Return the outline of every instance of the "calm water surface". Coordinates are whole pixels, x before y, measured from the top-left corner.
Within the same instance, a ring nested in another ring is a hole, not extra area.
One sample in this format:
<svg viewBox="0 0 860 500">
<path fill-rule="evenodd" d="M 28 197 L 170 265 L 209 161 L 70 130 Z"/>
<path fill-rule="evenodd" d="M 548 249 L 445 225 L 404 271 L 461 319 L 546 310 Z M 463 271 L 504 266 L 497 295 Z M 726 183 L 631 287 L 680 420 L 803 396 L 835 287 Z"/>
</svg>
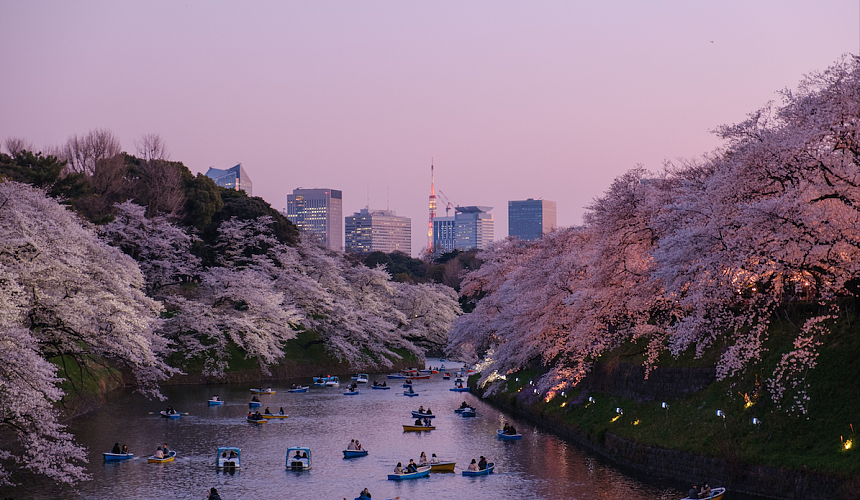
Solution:
<svg viewBox="0 0 860 500">
<path fill-rule="evenodd" d="M 554 436 L 485 405 L 473 395 L 448 391 L 454 385 L 435 374 L 431 380 L 414 381 L 419 397 L 404 397 L 401 380 L 387 380 L 392 390 L 376 390 L 361 385 L 361 395 L 344 397 L 345 383 L 339 388 L 311 388 L 309 393 L 288 393 L 289 382 L 273 385 L 278 394 L 259 397 L 275 414 L 281 406 L 291 417 L 258 425 L 245 422 L 250 397 L 249 386 L 186 386 L 165 388 L 166 402 L 152 401 L 131 392 L 116 394 L 105 407 L 72 422 L 70 428 L 89 450 L 89 471 L 94 478 L 71 490 L 49 485 L 28 489 L 26 494 L 54 498 L 121 499 L 204 499 L 208 488 L 216 486 L 224 500 L 245 498 L 354 499 L 366 486 L 376 500 L 398 497 L 404 500 L 440 499 L 676 499 L 684 496 L 679 490 L 642 483 L 599 461 Z M 456 473 L 434 473 L 427 478 L 398 482 L 386 480 L 396 463 L 417 460 L 421 452 L 457 462 Z M 242 470 L 233 474 L 215 471 L 213 462 L 218 446 L 234 446 L 242 449 Z M 285 470 L 285 453 L 290 446 L 306 446 L 312 449 L 312 471 L 298 473 Z M 437 429 L 426 433 L 403 432 L 401 425 L 414 423 L 409 413 L 420 405 L 433 409 Z M 460 475 L 470 461 L 483 455 L 496 464 L 496 474 L 473 478 Z M 101 455 L 116 443 L 127 444 L 137 458 L 126 462 L 104 463 Z M 162 442 L 178 452 L 176 462 L 150 465 L 146 460 Z M 495 431 L 509 421 L 524 435 L 522 441 L 499 441 Z M 351 439 L 358 439 L 370 455 L 345 461 L 342 453 Z M 189 415 L 174 420 L 148 414 L 164 409 L 168 404 Z M 477 418 L 463 418 L 453 412 L 463 400 L 477 407 Z M 206 403 L 214 392 L 227 404 L 210 408 Z M 382 376 L 371 376 L 371 380 L 386 380 Z"/>
</svg>

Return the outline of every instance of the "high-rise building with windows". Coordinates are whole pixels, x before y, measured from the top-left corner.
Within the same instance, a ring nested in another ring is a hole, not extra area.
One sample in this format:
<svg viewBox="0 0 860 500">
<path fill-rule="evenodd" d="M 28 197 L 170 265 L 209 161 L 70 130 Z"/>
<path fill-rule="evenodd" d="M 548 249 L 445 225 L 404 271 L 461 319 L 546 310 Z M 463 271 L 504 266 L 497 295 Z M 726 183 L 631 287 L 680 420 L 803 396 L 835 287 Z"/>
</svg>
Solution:
<svg viewBox="0 0 860 500">
<path fill-rule="evenodd" d="M 343 251 L 343 238 L 342 191 L 324 188 L 307 189 L 297 188 L 287 198 L 286 217 L 298 227 L 303 233 L 316 235 L 328 249 Z"/>
<path fill-rule="evenodd" d="M 230 189 L 243 190 L 249 196 L 253 196 L 252 187 L 252 182 L 243 168 L 241 162 L 235 166 L 225 170 L 210 167 L 205 175 L 213 179 L 216 185 Z"/>
<path fill-rule="evenodd" d="M 366 208 L 345 218 L 345 246 L 347 251 L 362 253 L 377 251 L 388 253 L 399 251 L 411 256 L 411 219 L 407 217 L 397 216 L 393 210 L 370 210 Z"/>
<path fill-rule="evenodd" d="M 546 233 L 555 229 L 557 225 L 556 202 L 547 200 L 535 200 L 531 198 L 525 200 L 508 202 L 508 216 L 509 236 L 514 236 L 522 240 L 531 241 L 539 239 Z"/>
<path fill-rule="evenodd" d="M 489 213 L 492 207 L 480 206 L 465 206 L 461 207 L 455 207 L 454 226 L 454 248 L 459 250 L 478 249 L 485 249 L 492 243 L 494 235 L 494 224 L 493 215 Z"/>
<path fill-rule="evenodd" d="M 455 247 L 455 217 L 451 216 L 440 217 L 438 216 L 433 218 L 433 253 L 439 255 L 453 251 Z"/>
</svg>

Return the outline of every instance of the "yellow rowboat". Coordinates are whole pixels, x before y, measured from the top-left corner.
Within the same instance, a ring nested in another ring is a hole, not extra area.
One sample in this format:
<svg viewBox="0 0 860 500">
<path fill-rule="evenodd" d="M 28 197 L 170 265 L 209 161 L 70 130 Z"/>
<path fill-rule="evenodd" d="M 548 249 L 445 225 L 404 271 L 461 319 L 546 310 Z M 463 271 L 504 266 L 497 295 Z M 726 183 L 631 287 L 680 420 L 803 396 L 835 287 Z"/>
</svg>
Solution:
<svg viewBox="0 0 860 500">
<path fill-rule="evenodd" d="M 431 472 L 454 472 L 456 462 L 441 462 L 437 463 L 430 463 L 431 468 Z"/>
<path fill-rule="evenodd" d="M 247 422 L 256 424 L 260 424 L 267 423 L 267 421 L 265 418 L 261 419 L 256 419 L 246 418 Z"/>
<path fill-rule="evenodd" d="M 404 432 L 417 432 L 434 430 L 437 427 L 433 426 L 423 426 L 407 425 L 403 425 L 403 428 Z"/>
<path fill-rule="evenodd" d="M 174 461 L 176 455 L 176 451 L 170 451 L 166 457 L 162 458 L 157 458 L 154 456 L 150 456 L 148 459 L 148 463 L 162 463 Z"/>
<path fill-rule="evenodd" d="M 271 414 L 264 414 L 262 415 L 264 419 L 285 419 L 289 417 L 289 415 Z"/>
</svg>

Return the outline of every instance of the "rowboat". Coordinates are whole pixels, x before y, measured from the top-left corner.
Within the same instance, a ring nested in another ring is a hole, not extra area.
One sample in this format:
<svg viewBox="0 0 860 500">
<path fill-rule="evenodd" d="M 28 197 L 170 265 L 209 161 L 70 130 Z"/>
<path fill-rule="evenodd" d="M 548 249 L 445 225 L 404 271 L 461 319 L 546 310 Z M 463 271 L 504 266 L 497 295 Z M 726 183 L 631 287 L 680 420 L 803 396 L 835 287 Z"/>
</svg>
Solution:
<svg viewBox="0 0 860 500">
<path fill-rule="evenodd" d="M 417 468 L 417 471 L 412 473 L 389 474 L 388 477 L 389 480 L 402 480 L 419 478 L 428 476 L 431 469 L 431 466 L 422 466 Z"/>
<path fill-rule="evenodd" d="M 488 463 L 486 469 L 475 471 L 464 470 L 462 473 L 463 476 L 475 476 L 488 475 L 492 473 L 494 468 L 494 463 Z"/>
<path fill-rule="evenodd" d="M 358 390 L 354 390 L 356 391 L 351 391 L 345 392 L 342 394 L 350 396 L 352 395 L 356 395 L 360 394 L 360 391 Z"/>
<path fill-rule="evenodd" d="M 256 419 L 250 417 L 246 417 L 247 422 L 257 424 L 262 424 L 267 422 L 266 418 Z"/>
<path fill-rule="evenodd" d="M 407 425 L 403 425 L 404 432 L 418 432 L 434 430 L 437 428 L 434 426 L 425 426 Z"/>
<path fill-rule="evenodd" d="M 392 388 L 389 386 L 372 386 L 371 385 L 372 389 L 383 390 L 387 390 Z"/>
<path fill-rule="evenodd" d="M 439 462 L 437 463 L 430 463 L 431 472 L 454 472 L 456 462 Z"/>
<path fill-rule="evenodd" d="M 442 376 L 442 379 L 445 380 L 450 380 L 450 375 L 446 373 L 445 372 Z"/>
<path fill-rule="evenodd" d="M 343 450 L 344 458 L 346 459 L 360 457 L 369 455 L 367 450 Z"/>
<path fill-rule="evenodd" d="M 249 408 L 259 407 L 263 405 L 262 404 L 261 402 L 250 401 L 252 402 L 249 402 Z"/>
<path fill-rule="evenodd" d="M 168 413 L 166 412 L 168 411 L 161 411 L 160 414 L 163 418 L 169 418 L 173 419 L 180 418 L 182 414 L 178 412 Z"/>
<path fill-rule="evenodd" d="M 429 375 L 411 375 L 405 378 L 412 380 L 430 379 L 431 376 Z"/>
<path fill-rule="evenodd" d="M 216 453 L 215 462 L 216 469 L 239 469 L 241 461 L 240 459 L 241 455 L 241 449 L 234 447 L 219 447 Z"/>
<path fill-rule="evenodd" d="M 276 394 L 276 391 L 275 391 L 270 388 L 266 389 L 261 389 L 263 388 L 257 389 L 254 388 L 250 389 L 250 392 L 257 394 Z"/>
<path fill-rule="evenodd" d="M 360 373 L 352 377 L 352 380 L 354 380 L 358 383 L 368 383 L 368 379 L 369 379 L 368 375 L 363 373 Z"/>
<path fill-rule="evenodd" d="M 412 417 L 415 418 L 427 418 L 431 419 L 436 417 L 437 416 L 431 413 L 423 413 L 416 411 L 412 411 Z"/>
<path fill-rule="evenodd" d="M 414 397 L 419 395 L 419 394 L 414 392 L 404 391 L 403 394 L 410 397 Z"/>
<path fill-rule="evenodd" d="M 457 387 L 449 389 L 449 391 L 456 392 L 470 392 L 470 391 L 469 387 Z"/>
<path fill-rule="evenodd" d="M 724 494 L 725 494 L 726 488 L 722 487 L 718 487 L 712 489 L 711 495 L 706 497 L 702 497 L 703 499 L 712 500 L 721 500 Z M 685 498 L 684 500 L 689 500 Z"/>
<path fill-rule="evenodd" d="M 418 369 L 416 368 L 412 368 L 404 370 L 403 369 L 403 373 L 408 374 L 416 374 L 418 373 Z"/>
<path fill-rule="evenodd" d="M 170 451 L 166 457 L 162 458 L 157 458 L 153 455 L 148 458 L 148 463 L 163 463 L 167 462 L 174 461 L 176 455 L 176 451 Z"/>
<path fill-rule="evenodd" d="M 468 409 L 471 409 L 468 407 L 463 407 L 455 410 L 455 413 L 461 414 Z"/>
<path fill-rule="evenodd" d="M 390 379 L 403 379 L 407 378 L 407 376 L 399 373 L 395 374 L 391 374 L 387 375 L 387 378 Z"/>
<path fill-rule="evenodd" d="M 285 415 L 277 414 L 264 414 L 261 416 L 265 419 L 285 419 L 289 417 L 289 415 L 283 414 Z"/>
<path fill-rule="evenodd" d="M 303 386 L 305 387 L 301 387 L 292 389 L 288 389 L 288 392 L 293 393 L 308 392 L 309 388 L 309 386 Z"/>
<path fill-rule="evenodd" d="M 210 406 L 223 405 L 224 403 L 224 401 L 218 400 L 208 400 L 208 405 Z"/>
<path fill-rule="evenodd" d="M 476 417 L 476 410 L 472 408 L 466 408 L 459 414 L 463 417 Z"/>
<path fill-rule="evenodd" d="M 516 434 L 506 434 L 504 430 L 499 429 L 498 431 L 497 429 L 497 435 L 500 439 L 505 440 L 518 440 L 522 439 L 522 435 L 518 433 Z"/>
<path fill-rule="evenodd" d="M 419 370 L 419 373 L 426 374 L 438 374 L 439 372 L 438 370 L 432 369 L 428 369 L 424 370 Z"/>
<path fill-rule="evenodd" d="M 287 470 L 296 471 L 305 471 L 311 469 L 311 452 L 309 448 L 305 447 L 290 447 L 287 452 L 286 457 L 286 466 Z"/>
<path fill-rule="evenodd" d="M 131 459 L 135 456 L 133 453 L 121 453 L 117 454 L 113 453 L 103 453 L 105 462 L 112 461 L 119 461 Z"/>
<path fill-rule="evenodd" d="M 339 386 L 339 378 L 336 376 L 332 376 L 325 382 L 325 386 L 328 387 L 335 387 Z"/>
</svg>

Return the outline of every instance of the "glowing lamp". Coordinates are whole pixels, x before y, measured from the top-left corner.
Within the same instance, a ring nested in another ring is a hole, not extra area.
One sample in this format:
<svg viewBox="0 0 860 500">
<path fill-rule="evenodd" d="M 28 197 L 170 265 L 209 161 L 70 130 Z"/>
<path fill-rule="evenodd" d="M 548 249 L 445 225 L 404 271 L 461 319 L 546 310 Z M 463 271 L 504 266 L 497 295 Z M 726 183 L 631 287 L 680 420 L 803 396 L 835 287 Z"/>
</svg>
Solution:
<svg viewBox="0 0 860 500">
<path fill-rule="evenodd" d="M 593 397 L 589 397 L 588 400 L 591 403 L 595 403 L 595 399 Z"/>
<path fill-rule="evenodd" d="M 717 410 L 716 413 L 717 416 L 720 417 L 725 418 L 725 415 L 723 411 L 721 410 Z"/>
<path fill-rule="evenodd" d="M 754 417 L 753 419 L 752 417 L 752 424 L 755 425 L 761 425 L 762 421 Z"/>
<path fill-rule="evenodd" d="M 619 407 L 616 408 L 616 413 L 620 415 L 623 415 L 623 410 Z"/>
<path fill-rule="evenodd" d="M 669 406 L 666 402 L 662 402 L 661 407 L 664 409 L 668 409 L 669 407 Z"/>
</svg>

